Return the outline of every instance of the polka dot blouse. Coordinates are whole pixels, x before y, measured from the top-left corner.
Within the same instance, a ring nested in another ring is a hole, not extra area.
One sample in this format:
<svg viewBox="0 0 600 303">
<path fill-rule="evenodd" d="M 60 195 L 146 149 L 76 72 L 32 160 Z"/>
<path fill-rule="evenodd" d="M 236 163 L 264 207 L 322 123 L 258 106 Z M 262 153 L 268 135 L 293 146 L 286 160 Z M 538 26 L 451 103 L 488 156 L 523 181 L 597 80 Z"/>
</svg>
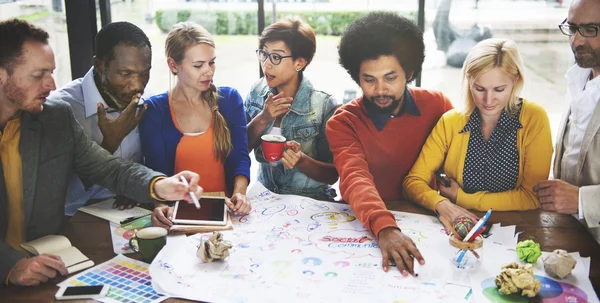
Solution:
<svg viewBox="0 0 600 303">
<path fill-rule="evenodd" d="M 479 110 L 475 109 L 471 115 L 467 124 L 459 133 L 471 132 L 463 172 L 463 190 L 467 193 L 473 193 L 481 191 L 496 192 L 501 192 L 514 189 L 519 175 L 519 153 L 517 149 L 517 130 L 523 127 L 519 120 L 520 108 L 514 117 L 503 111 L 500 117 L 496 127 L 493 131 L 488 141 L 485 141 L 481 130 L 481 120 Z"/>
</svg>

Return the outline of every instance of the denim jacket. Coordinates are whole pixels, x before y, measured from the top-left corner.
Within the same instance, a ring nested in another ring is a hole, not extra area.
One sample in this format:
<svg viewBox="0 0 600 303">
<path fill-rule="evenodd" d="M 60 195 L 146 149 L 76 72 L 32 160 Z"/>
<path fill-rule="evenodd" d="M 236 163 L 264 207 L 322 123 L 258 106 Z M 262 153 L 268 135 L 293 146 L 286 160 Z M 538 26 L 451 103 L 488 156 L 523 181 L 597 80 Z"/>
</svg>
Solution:
<svg viewBox="0 0 600 303">
<path fill-rule="evenodd" d="M 314 89 L 307 77 L 302 77 L 301 81 L 290 110 L 281 120 L 281 133 L 289 141 L 294 140 L 300 143 L 302 152 L 309 157 L 322 162 L 333 163 L 333 158 L 325 135 L 326 123 L 339 106 L 334 97 L 324 92 Z M 331 200 L 334 196 L 333 191 L 329 185 L 312 179 L 300 171 L 297 167 L 290 170 L 285 169 L 281 161 L 277 161 L 275 166 L 271 166 L 264 158 L 261 145 L 255 149 L 255 156 L 260 165 L 258 179 L 267 189 L 280 194 L 291 194 L 304 196 L 320 200 Z M 254 84 L 244 104 L 248 122 L 261 112 L 268 93 L 272 91 L 262 77 L 258 82 Z M 273 127 L 274 121 L 268 124 L 263 134 L 269 133 Z"/>
</svg>

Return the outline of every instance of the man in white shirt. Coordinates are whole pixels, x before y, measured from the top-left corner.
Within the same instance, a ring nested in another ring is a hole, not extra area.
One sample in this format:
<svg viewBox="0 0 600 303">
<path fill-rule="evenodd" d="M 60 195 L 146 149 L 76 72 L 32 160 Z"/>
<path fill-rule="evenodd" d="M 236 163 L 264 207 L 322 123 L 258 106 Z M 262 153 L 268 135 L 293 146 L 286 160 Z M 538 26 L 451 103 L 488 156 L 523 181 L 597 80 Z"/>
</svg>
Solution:
<svg viewBox="0 0 600 303">
<path fill-rule="evenodd" d="M 94 65 L 84 77 L 77 79 L 51 94 L 48 100 L 61 100 L 70 103 L 75 117 L 82 126 L 86 135 L 114 155 L 133 162 L 142 163 L 141 145 L 137 126 L 145 110 L 142 99 L 150 96 L 145 88 L 149 80 L 149 74 L 151 67 L 151 45 L 148 38 L 140 28 L 128 22 L 117 22 L 106 25 L 96 35 Z M 72 215 L 89 199 L 105 199 L 114 195 L 101 186 L 91 184 L 86 180 L 82 180 L 73 173 L 70 179 L 65 207 L 65 215 Z M 119 208 L 132 207 L 135 202 L 119 195 L 114 206 Z"/>
<path fill-rule="evenodd" d="M 570 108 L 563 120 L 558 136 L 554 164 L 554 180 L 541 181 L 534 189 L 541 204 L 541 209 L 576 215 L 586 223 L 596 240 L 600 242 L 600 79 L 600 38 L 598 34 L 600 26 L 600 0 L 574 0 L 569 9 L 568 16 L 560 26 L 560 30 L 566 35 L 570 36 L 570 44 L 575 57 L 576 63 L 566 74 L 567 84 L 567 100 L 570 104 Z"/>
</svg>

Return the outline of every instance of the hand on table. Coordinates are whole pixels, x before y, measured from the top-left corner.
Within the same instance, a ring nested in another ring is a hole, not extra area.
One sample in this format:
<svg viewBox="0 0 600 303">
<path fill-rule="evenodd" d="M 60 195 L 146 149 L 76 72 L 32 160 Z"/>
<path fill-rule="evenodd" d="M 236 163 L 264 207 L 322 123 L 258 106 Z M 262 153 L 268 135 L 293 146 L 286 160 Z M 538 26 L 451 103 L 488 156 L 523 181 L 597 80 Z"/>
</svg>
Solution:
<svg viewBox="0 0 600 303">
<path fill-rule="evenodd" d="M 397 268 L 401 272 L 403 276 L 407 276 L 409 273 L 414 275 L 413 264 L 413 259 L 415 259 L 422 265 L 426 263 L 420 252 L 412 240 L 398 229 L 393 227 L 386 227 L 380 231 L 378 236 L 380 249 L 382 253 L 382 265 L 385 272 L 389 271 L 389 259 L 393 260 L 396 264 Z"/>
<path fill-rule="evenodd" d="M 48 281 L 48 280 L 56 277 L 57 273 L 61 273 L 63 275 L 67 275 L 68 273 L 67 269 L 60 257 L 46 254 L 44 254 L 37 256 L 19 260 L 14 266 L 8 278 L 10 283 L 22 286 L 34 286 Z"/>
<path fill-rule="evenodd" d="M 246 195 L 240 193 L 235 193 L 231 198 L 227 199 L 226 198 L 226 203 L 229 208 L 237 215 L 244 215 L 249 214 L 252 209 L 252 207 L 249 201 L 248 200 Z"/>
<path fill-rule="evenodd" d="M 151 216 L 152 226 L 161 227 L 169 230 L 171 226 L 173 226 L 172 218 L 173 216 L 173 208 L 166 205 L 162 205 L 155 208 Z"/>
<path fill-rule="evenodd" d="M 462 207 L 457 205 L 453 203 L 448 200 L 444 200 L 436 204 L 436 211 L 448 224 L 452 224 L 453 220 L 460 216 L 465 216 L 471 218 L 475 224 L 479 221 L 479 217 L 468 211 Z M 446 223 L 444 226 L 446 229 L 446 233 L 450 234 L 450 230 L 446 227 Z"/>
<path fill-rule="evenodd" d="M 134 207 L 135 206 L 139 206 L 142 204 L 141 203 L 122 195 L 117 195 L 116 197 L 115 195 L 115 200 L 112 206 L 112 208 L 118 208 L 119 210 L 130 209 Z"/>
<path fill-rule="evenodd" d="M 567 214 L 576 214 L 579 210 L 579 188 L 564 181 L 556 179 L 554 180 L 548 180 L 542 181 L 533 188 L 537 198 L 540 203 L 543 210 Z"/>
</svg>

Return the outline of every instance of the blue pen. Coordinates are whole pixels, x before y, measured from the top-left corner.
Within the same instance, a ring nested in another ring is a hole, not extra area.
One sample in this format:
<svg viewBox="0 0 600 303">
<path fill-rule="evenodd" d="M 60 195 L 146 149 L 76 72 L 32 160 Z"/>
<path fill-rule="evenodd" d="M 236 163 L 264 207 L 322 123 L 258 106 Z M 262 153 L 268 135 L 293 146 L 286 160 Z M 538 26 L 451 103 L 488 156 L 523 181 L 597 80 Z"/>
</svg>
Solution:
<svg viewBox="0 0 600 303">
<path fill-rule="evenodd" d="M 485 224 L 491 215 L 492 209 L 490 208 L 486 213 L 483 218 L 480 219 L 463 240 L 463 242 L 468 242 L 470 238 L 480 230 Z M 467 251 L 466 250 L 462 250 L 458 258 L 457 259 L 457 263 L 458 263 L 457 267 L 460 267 L 460 264 L 465 255 Z"/>
<path fill-rule="evenodd" d="M 466 250 L 461 250 L 461 252 L 456 262 L 457 262 L 457 268 L 461 268 L 461 262 L 464 257 L 465 253 L 466 255 Z"/>
</svg>

